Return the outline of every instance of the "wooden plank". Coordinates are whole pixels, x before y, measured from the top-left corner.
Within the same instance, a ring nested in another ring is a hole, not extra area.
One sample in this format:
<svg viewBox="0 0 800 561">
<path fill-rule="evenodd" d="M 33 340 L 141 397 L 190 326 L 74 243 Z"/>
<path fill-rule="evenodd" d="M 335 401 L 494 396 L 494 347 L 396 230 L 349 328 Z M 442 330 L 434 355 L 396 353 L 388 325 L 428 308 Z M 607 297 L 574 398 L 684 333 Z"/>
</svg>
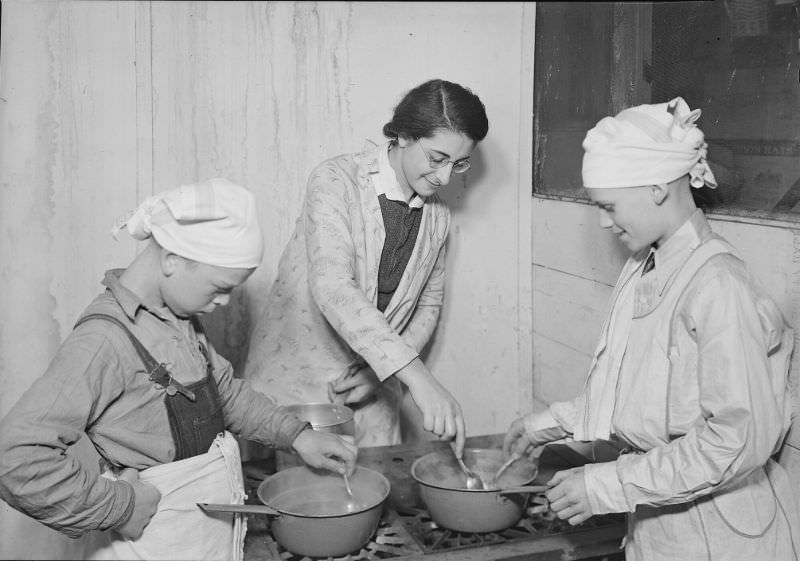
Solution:
<svg viewBox="0 0 800 561">
<path fill-rule="evenodd" d="M 115 216 L 129 209 L 135 198 L 136 159 L 134 53 L 133 28 L 133 2 L 5 2 L 2 7 L 2 38 L 0 112 L 1 157 L 0 222 L 4 228 L 0 243 L 1 308 L 10 327 L 0 331 L 0 380 L 3 388 L 0 410 L 1 417 L 45 368 L 79 313 L 102 288 L 99 282 L 105 269 L 124 264 L 134 253 L 134 243 L 115 243 L 109 232 Z M 7 559 L 84 559 L 85 541 L 71 539 L 0 503 L 0 557 Z M 83 461 L 85 451 L 97 453 L 83 438 L 68 454 Z"/>
<path fill-rule="evenodd" d="M 137 172 L 136 190 L 137 202 L 155 193 L 153 181 L 153 133 L 153 104 L 152 71 L 151 9 L 152 3 L 148 1 L 137 0 L 135 10 L 135 24 L 136 122 L 137 142 L 136 140 Z"/>
<path fill-rule="evenodd" d="M 583 354 L 592 354 L 607 313 L 612 287 L 542 267 L 536 266 L 533 271 L 536 280 L 534 296 L 534 332 L 559 342 Z"/>
<path fill-rule="evenodd" d="M 70 331 L 78 314 L 103 288 L 100 283 L 106 268 L 126 266 L 135 253 L 135 244 L 123 235 L 119 243 L 109 234 L 114 220 L 137 204 L 136 195 L 136 93 L 134 23 L 135 3 L 73 2 L 58 4 L 56 24 L 50 28 L 52 75 L 50 103 L 44 106 L 44 116 L 54 128 L 55 134 L 43 136 L 52 148 L 52 220 L 46 225 L 52 237 L 49 263 L 53 278 L 49 291 L 56 303 L 54 315 L 59 324 L 62 339 Z"/>
<path fill-rule="evenodd" d="M 558 342 L 535 333 L 533 338 L 534 360 L 534 397 L 544 404 L 574 398 L 582 391 L 592 356 L 577 351 Z"/>
<path fill-rule="evenodd" d="M 594 207 L 584 203 L 571 203 L 534 197 L 533 202 L 533 263 L 590 280 L 613 286 L 624 263 L 628 256 L 628 251 L 619 243 L 614 235 L 600 227 L 598 211 Z"/>
<path fill-rule="evenodd" d="M 791 288 L 794 264 L 794 241 L 796 233 L 792 229 L 775 228 L 733 221 L 711 219 L 712 228 L 735 246 L 743 259 L 747 262 L 754 274 L 762 282 L 764 287 L 789 317 L 788 312 L 791 306 Z"/>
</svg>

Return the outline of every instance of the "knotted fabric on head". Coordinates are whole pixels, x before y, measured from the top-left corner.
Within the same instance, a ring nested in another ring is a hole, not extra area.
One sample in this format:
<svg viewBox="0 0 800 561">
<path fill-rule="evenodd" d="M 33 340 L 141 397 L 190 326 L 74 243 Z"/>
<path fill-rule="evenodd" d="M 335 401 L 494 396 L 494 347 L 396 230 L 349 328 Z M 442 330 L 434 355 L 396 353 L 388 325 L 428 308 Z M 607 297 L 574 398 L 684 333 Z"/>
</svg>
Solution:
<svg viewBox="0 0 800 561">
<path fill-rule="evenodd" d="M 690 110 L 683 98 L 678 97 L 667 103 L 637 106 L 622 111 L 614 117 L 604 117 L 587 134 L 583 142 L 584 153 L 582 171 L 584 186 L 588 188 L 605 188 L 630 187 L 665 184 L 689 173 L 691 186 L 700 189 L 704 184 L 716 189 L 717 183 L 706 160 L 707 148 L 703 133 L 695 124 L 701 113 L 700 109 Z"/>
<path fill-rule="evenodd" d="M 225 179 L 217 178 L 194 184 L 186 185 L 147 198 L 139 207 L 117 221 L 112 231 L 115 239 L 120 229 L 125 228 L 134 239 L 143 240 L 153 237 L 162 247 L 178 255 L 201 263 L 228 268 L 254 268 L 260 264 L 263 253 L 263 236 L 258 222 L 254 197 L 248 190 Z"/>
</svg>

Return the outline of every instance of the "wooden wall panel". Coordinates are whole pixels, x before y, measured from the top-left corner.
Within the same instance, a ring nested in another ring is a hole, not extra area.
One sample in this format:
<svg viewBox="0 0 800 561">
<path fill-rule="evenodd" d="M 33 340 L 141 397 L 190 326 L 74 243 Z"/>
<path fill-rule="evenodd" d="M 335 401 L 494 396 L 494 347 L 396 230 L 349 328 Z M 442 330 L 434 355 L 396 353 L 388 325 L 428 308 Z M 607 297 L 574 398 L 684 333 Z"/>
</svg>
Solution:
<svg viewBox="0 0 800 561">
<path fill-rule="evenodd" d="M 715 231 L 730 241 L 739 251 L 741 255 L 756 272 L 764 287 L 776 301 L 789 319 L 800 319 L 794 308 L 798 304 L 793 293 L 798 287 L 793 286 L 800 274 L 800 260 L 795 254 L 794 245 L 798 237 L 798 229 L 792 227 L 773 225 L 765 221 L 750 223 L 740 221 L 735 218 L 722 216 L 712 222 Z"/>
<path fill-rule="evenodd" d="M 55 80 L 50 116 L 55 128 L 52 143 L 51 191 L 52 219 L 47 225 L 51 240 L 49 264 L 52 275 L 50 291 L 55 301 L 54 317 L 58 320 L 62 338 L 69 332 L 76 317 L 93 297 L 104 289 L 100 282 L 106 269 L 126 266 L 135 253 L 135 243 L 123 236 L 116 242 L 110 232 L 115 219 L 137 204 L 141 196 L 137 180 L 137 113 L 134 18 L 135 4 L 79 2 L 72 6 L 60 4 L 57 33 L 52 42 L 52 76 Z"/>
<path fill-rule="evenodd" d="M 591 356 L 575 350 L 559 341 L 534 331 L 533 338 L 533 358 L 534 362 L 533 379 L 533 399 L 530 411 L 537 411 L 545 407 L 552 402 L 566 400 L 573 398 L 582 390 L 590 363 Z"/>
<path fill-rule="evenodd" d="M 2 410 L 6 410 L 33 378 L 18 376 L 21 370 L 43 371 L 58 343 L 69 331 L 80 310 L 103 288 L 99 283 L 106 268 L 125 264 L 135 254 L 132 242 L 115 242 L 110 233 L 114 217 L 129 209 L 139 197 L 136 189 L 135 90 L 133 31 L 133 3 L 71 3 L 33 2 L 4 4 L 3 35 L 2 156 L 2 189 L 0 196 L 3 229 L 2 246 L 3 309 L 13 321 L 14 329 L 5 329 L 0 343 L 9 350 L 24 340 L 26 353 L 2 352 L 4 384 Z M 24 359 L 26 368 L 16 368 L 15 358 Z"/>
<path fill-rule="evenodd" d="M 626 249 L 617 242 L 613 234 L 599 226 L 599 215 L 597 209 L 590 205 L 537 198 L 533 198 L 533 263 L 544 267 L 613 286 L 619 272 L 627 257 Z"/>
<path fill-rule="evenodd" d="M 136 252 L 131 240 L 115 242 L 109 233 L 114 217 L 128 210 L 137 200 L 136 88 L 134 32 L 135 3 L 121 3 L 31 1 L 3 3 L 0 99 L 0 227 L 0 306 L 5 318 L 0 337 L 0 415 L 4 415 L 35 378 L 43 372 L 62 338 L 69 332 L 78 314 L 101 289 L 102 272 L 114 265 L 125 265 Z M 81 558 L 83 542 L 66 538 L 0 503 L 0 557 L 7 559 Z M 89 448 L 78 446 L 78 457 L 89 456 Z"/>
<path fill-rule="evenodd" d="M 591 356 L 595 348 L 595 342 L 607 313 L 608 303 L 613 287 L 607 284 L 585 279 L 577 276 L 534 264 L 533 275 L 536 280 L 533 300 L 535 312 L 533 322 L 534 332 L 545 335 L 580 353 Z"/>
</svg>

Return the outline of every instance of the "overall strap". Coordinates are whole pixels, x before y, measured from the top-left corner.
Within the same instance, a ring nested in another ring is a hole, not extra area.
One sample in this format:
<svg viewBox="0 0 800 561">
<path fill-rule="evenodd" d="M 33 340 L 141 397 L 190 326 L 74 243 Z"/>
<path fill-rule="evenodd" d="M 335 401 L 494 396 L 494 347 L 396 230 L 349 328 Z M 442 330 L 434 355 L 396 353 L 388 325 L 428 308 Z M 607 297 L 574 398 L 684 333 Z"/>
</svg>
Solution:
<svg viewBox="0 0 800 561">
<path fill-rule="evenodd" d="M 186 388 L 171 376 L 171 374 L 164 363 L 159 363 L 150 353 L 139 340 L 122 321 L 112 315 L 103 313 L 91 313 L 79 319 L 73 327 L 76 328 L 80 325 L 92 319 L 100 319 L 108 321 L 119 326 L 128 337 L 142 361 L 149 376 L 149 380 L 166 388 L 167 392 L 170 396 L 174 395 L 179 392 L 193 402 L 195 398 L 194 392 Z"/>
<path fill-rule="evenodd" d="M 669 338 L 669 345 L 671 346 L 673 338 L 674 327 L 678 311 L 682 306 L 688 294 L 692 279 L 697 275 L 705 264 L 713 257 L 720 254 L 731 254 L 738 259 L 740 259 L 735 250 L 727 241 L 715 235 L 696 248 L 673 280 L 675 285 L 679 287 L 681 291 L 678 296 L 670 319 Z"/>
</svg>

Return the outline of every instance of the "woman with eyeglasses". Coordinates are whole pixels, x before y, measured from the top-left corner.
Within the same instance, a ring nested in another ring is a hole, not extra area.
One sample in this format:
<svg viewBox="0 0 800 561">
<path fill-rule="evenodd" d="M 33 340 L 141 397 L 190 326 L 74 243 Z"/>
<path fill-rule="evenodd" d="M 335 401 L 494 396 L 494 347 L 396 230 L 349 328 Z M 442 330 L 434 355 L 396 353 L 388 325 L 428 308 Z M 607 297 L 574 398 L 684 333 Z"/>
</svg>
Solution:
<svg viewBox="0 0 800 561">
<path fill-rule="evenodd" d="M 436 193 L 447 186 L 454 174 L 468 171 L 471 153 L 489 131 L 484 105 L 474 93 L 458 84 L 438 79 L 423 83 L 405 94 L 382 131 L 389 141 L 360 153 L 337 156 L 322 163 L 310 174 L 304 206 L 294 234 L 284 252 L 263 316 L 256 319 L 243 376 L 282 404 L 332 402 L 346 405 L 355 411 L 356 443 L 361 446 L 385 445 L 401 443 L 400 410 L 404 385 L 422 413 L 424 428 L 441 438 L 452 438 L 458 455 L 463 449 L 465 429 L 461 407 L 419 358 L 435 329 L 443 301 L 445 270 L 445 244 L 451 213 Z"/>
</svg>

